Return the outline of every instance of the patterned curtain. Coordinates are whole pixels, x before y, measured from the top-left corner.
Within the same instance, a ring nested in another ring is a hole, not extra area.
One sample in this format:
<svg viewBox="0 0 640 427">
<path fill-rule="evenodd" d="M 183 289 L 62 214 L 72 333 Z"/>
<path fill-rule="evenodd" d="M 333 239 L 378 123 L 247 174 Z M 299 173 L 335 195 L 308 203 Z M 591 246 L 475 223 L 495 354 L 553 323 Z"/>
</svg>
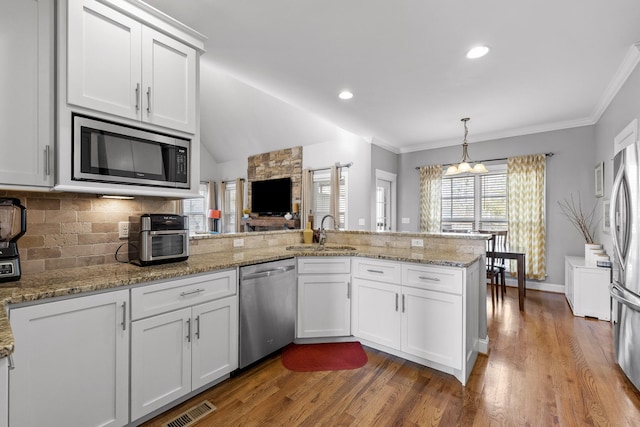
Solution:
<svg viewBox="0 0 640 427">
<path fill-rule="evenodd" d="M 217 200 L 217 207 L 221 210 L 223 214 L 222 213 L 219 226 L 220 228 L 219 232 L 226 232 L 227 228 L 226 219 L 224 214 L 228 208 L 226 205 L 225 200 L 226 184 L 223 180 L 218 183 Z"/>
<path fill-rule="evenodd" d="M 441 209 L 442 187 L 442 165 L 433 165 L 420 167 L 420 232 L 441 232 Z"/>
<path fill-rule="evenodd" d="M 313 209 L 313 201 L 312 197 L 313 193 L 313 175 L 312 171 L 308 169 L 304 169 L 302 173 L 302 191 L 301 209 L 300 213 L 301 217 L 301 228 L 304 229 L 308 220 L 309 210 Z"/>
<path fill-rule="evenodd" d="M 546 278 L 546 265 L 545 252 L 546 248 L 545 185 L 546 155 L 542 154 L 514 157 L 508 159 L 508 221 L 509 243 L 510 248 L 516 251 L 524 251 L 526 255 L 526 277 L 531 279 L 542 280 Z M 511 268 L 512 272 L 516 271 L 516 264 L 512 261 Z"/>
<path fill-rule="evenodd" d="M 332 164 L 330 172 L 330 187 L 331 191 L 330 206 L 330 213 L 336 220 L 336 224 L 331 225 L 331 227 L 338 227 L 339 219 L 339 207 L 340 191 L 339 187 L 340 177 L 340 172 L 336 166 Z"/>
<path fill-rule="evenodd" d="M 244 231 L 244 229 L 241 220 L 243 214 L 244 206 L 244 179 L 240 178 L 236 178 L 236 190 L 235 223 L 236 227 L 235 228 L 236 231 Z"/>
</svg>

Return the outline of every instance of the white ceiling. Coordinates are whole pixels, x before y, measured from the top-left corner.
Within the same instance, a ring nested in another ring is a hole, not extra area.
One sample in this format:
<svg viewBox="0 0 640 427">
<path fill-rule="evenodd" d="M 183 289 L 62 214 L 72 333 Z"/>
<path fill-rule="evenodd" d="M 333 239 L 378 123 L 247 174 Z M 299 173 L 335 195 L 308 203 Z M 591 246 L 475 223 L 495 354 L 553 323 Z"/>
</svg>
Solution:
<svg viewBox="0 0 640 427">
<path fill-rule="evenodd" d="M 463 129 L 459 118 L 469 117 L 469 142 L 591 124 L 597 119 L 610 98 L 626 59 L 640 38 L 640 0 L 547 0 L 525 1 L 501 0 L 421 0 L 317 0 L 146 0 L 151 5 L 207 36 L 206 53 L 202 58 L 201 80 L 202 92 L 202 141 L 219 163 L 287 146 L 312 144 L 331 139 L 337 126 L 396 152 L 407 152 L 461 143 Z M 492 47 L 488 56 L 474 60 L 465 59 L 466 50 L 480 43 Z M 350 88 L 356 96 L 346 103 L 336 97 L 342 88 Z"/>
</svg>

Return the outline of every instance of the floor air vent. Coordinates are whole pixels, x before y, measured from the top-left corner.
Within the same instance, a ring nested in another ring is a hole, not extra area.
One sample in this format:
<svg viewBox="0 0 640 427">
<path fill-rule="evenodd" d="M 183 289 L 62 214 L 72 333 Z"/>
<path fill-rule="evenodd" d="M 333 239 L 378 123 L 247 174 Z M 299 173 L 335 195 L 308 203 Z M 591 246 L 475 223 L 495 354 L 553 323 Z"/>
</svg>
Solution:
<svg viewBox="0 0 640 427">
<path fill-rule="evenodd" d="M 172 420 L 162 425 L 162 427 L 184 427 L 192 425 L 196 421 L 208 414 L 214 411 L 216 407 L 208 401 L 205 400 L 197 405 L 189 409 L 176 417 Z"/>
</svg>

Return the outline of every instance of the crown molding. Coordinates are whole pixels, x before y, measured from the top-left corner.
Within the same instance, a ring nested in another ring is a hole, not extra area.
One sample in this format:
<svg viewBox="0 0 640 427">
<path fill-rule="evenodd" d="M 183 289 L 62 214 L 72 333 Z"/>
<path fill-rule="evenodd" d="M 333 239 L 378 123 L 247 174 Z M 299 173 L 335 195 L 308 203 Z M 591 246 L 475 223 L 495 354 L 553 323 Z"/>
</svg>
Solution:
<svg viewBox="0 0 640 427">
<path fill-rule="evenodd" d="M 473 142 L 469 141 L 469 144 L 486 141 L 497 140 L 507 138 L 567 129 L 592 125 L 596 123 L 590 118 L 579 119 L 531 126 L 519 128 L 503 130 L 484 134 L 474 135 Z M 452 140 L 436 141 L 417 145 L 402 147 L 399 153 L 407 153 L 452 146 L 461 144 L 459 139 Z"/>
<path fill-rule="evenodd" d="M 630 47 L 622 62 L 616 71 L 610 82 L 593 112 L 590 119 L 595 123 L 599 120 L 621 88 L 634 70 L 640 61 L 640 43 L 636 43 Z"/>
</svg>

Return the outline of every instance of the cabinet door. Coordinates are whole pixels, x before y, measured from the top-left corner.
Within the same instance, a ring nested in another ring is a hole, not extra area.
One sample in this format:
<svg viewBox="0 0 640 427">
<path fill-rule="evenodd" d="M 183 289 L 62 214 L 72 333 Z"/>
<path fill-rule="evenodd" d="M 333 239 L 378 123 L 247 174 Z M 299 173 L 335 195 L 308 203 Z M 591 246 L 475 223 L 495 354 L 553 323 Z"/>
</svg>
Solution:
<svg viewBox="0 0 640 427">
<path fill-rule="evenodd" d="M 161 126 L 188 132 L 195 133 L 196 125 L 195 121 L 196 113 L 196 53 L 194 49 L 148 27 L 143 27 L 142 55 L 143 87 L 143 103 L 142 120 Z"/>
<path fill-rule="evenodd" d="M 128 423 L 129 332 L 126 316 L 126 303 L 128 299 L 128 291 L 116 291 L 103 294 L 83 297 L 14 309 L 10 310 L 10 319 L 16 343 L 14 357 L 15 369 L 10 372 L 10 426 L 43 426 L 57 425 L 85 427 L 90 426 L 122 426 Z"/>
<path fill-rule="evenodd" d="M 0 184 L 47 187 L 53 186 L 53 174 L 49 168 L 53 163 L 53 96 L 54 92 L 53 79 L 53 43 L 54 37 L 53 14 L 54 2 L 50 0 L 3 1 L 0 16 L 0 35 L 3 63 L 0 69 L 0 139 Z"/>
<path fill-rule="evenodd" d="M 566 298 L 570 305 L 572 310 L 574 310 L 574 278 L 575 272 L 574 267 L 572 263 L 568 257 L 565 257 L 565 294 Z"/>
<path fill-rule="evenodd" d="M 131 353 L 131 416 L 133 421 L 169 403 L 191 391 L 191 308 L 184 309 L 132 322 Z"/>
<path fill-rule="evenodd" d="M 401 326 L 402 318 L 399 307 L 401 291 L 400 286 L 356 278 L 353 278 L 353 299 L 352 330 L 354 336 L 399 350 L 401 342 Z"/>
<path fill-rule="evenodd" d="M 402 300 L 402 351 L 419 357 L 457 369 L 462 369 L 462 348 L 463 332 L 462 297 L 443 293 L 403 287 Z"/>
<path fill-rule="evenodd" d="M 234 296 L 192 307 L 192 316 L 194 324 L 192 355 L 192 386 L 194 390 L 227 374 L 238 368 L 238 297 Z"/>
<path fill-rule="evenodd" d="M 67 103 L 76 105 L 132 119 L 140 118 L 141 78 L 141 34 L 142 24 L 94 0 L 70 0 L 68 6 L 68 29 L 67 34 L 68 58 Z"/>
<path fill-rule="evenodd" d="M 0 359 L 0 427 L 8 427 L 8 370 L 8 358 L 4 358 Z"/>
<path fill-rule="evenodd" d="M 350 276 L 346 274 L 328 274 L 326 275 L 302 275 L 298 277 L 298 311 L 297 336 L 301 338 L 347 336 L 351 334 L 351 321 Z"/>
</svg>

